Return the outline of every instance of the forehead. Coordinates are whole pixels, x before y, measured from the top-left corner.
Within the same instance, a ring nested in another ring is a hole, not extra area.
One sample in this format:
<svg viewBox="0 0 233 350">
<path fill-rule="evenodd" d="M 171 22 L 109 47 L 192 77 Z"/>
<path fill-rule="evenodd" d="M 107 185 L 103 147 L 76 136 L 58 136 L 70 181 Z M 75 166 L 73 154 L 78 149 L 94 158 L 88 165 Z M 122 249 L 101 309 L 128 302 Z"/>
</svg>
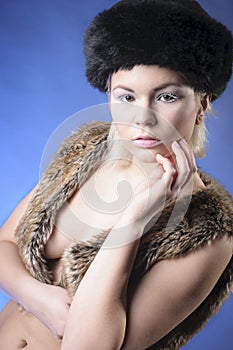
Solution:
<svg viewBox="0 0 233 350">
<path fill-rule="evenodd" d="M 143 85 L 150 86 L 156 88 L 157 85 L 168 84 L 178 84 L 183 85 L 185 84 L 185 80 L 178 71 L 176 72 L 167 68 L 160 67 L 156 65 L 138 65 L 130 69 L 121 69 L 111 75 L 111 86 L 113 89 L 116 85 L 121 84 L 133 85 L 137 86 L 138 85 L 142 87 Z"/>
</svg>

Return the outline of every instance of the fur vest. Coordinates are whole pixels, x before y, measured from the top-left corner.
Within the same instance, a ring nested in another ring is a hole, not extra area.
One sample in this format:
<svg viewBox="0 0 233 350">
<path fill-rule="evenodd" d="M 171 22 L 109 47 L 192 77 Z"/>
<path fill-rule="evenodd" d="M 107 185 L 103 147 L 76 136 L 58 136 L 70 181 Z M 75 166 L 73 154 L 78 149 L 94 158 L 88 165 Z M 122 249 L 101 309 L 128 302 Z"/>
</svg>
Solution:
<svg viewBox="0 0 233 350">
<path fill-rule="evenodd" d="M 101 122 L 96 122 L 85 126 L 70 136 L 60 147 L 42 178 L 16 231 L 16 236 L 21 257 L 28 271 L 37 279 L 45 283 L 53 284 L 53 277 L 44 254 L 45 245 L 51 235 L 57 212 L 65 202 L 85 181 L 101 163 L 107 151 L 106 142 L 109 130 L 109 123 Z M 224 235 L 232 238 L 233 232 L 233 203 L 229 194 L 217 183 L 204 173 L 200 173 L 206 187 L 193 194 L 190 204 L 185 214 L 183 212 L 183 199 L 176 202 L 176 214 L 181 217 L 176 226 L 171 224 L 171 229 L 166 228 L 174 206 L 170 204 L 164 209 L 163 213 L 154 225 L 142 238 L 131 276 L 132 280 L 139 279 L 157 262 L 163 259 L 174 259 L 188 254 L 213 242 Z M 150 348 L 154 350 L 176 350 L 187 343 L 205 324 L 209 318 L 215 314 L 230 294 L 233 283 L 233 258 L 228 265 L 212 291 L 197 309 L 180 324 L 162 339 Z M 65 251 L 62 257 L 62 276 L 61 285 L 67 289 L 72 297 L 73 296 L 82 278 L 98 251 L 107 233 L 102 232 L 91 240 L 75 243 Z"/>
</svg>

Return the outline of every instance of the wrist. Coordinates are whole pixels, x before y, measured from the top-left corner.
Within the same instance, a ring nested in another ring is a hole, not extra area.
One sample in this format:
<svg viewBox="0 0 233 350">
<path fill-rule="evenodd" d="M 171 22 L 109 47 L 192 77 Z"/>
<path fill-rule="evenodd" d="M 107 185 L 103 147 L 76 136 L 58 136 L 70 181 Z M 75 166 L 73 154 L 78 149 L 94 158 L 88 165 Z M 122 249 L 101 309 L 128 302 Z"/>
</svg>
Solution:
<svg viewBox="0 0 233 350">
<path fill-rule="evenodd" d="M 43 285 L 43 283 L 30 276 L 30 277 L 26 279 L 22 284 L 22 282 L 20 283 L 22 287 L 19 291 L 19 296 L 18 301 L 27 312 L 35 314 L 34 313 L 36 308 L 38 308 L 38 297 L 41 293 L 41 288 Z"/>
<path fill-rule="evenodd" d="M 140 239 L 142 235 L 144 230 L 144 226 L 142 222 L 138 221 L 134 221 L 130 222 L 127 218 L 128 217 L 122 217 L 117 223 L 117 224 L 113 226 L 104 243 L 103 247 L 105 247 L 112 248 L 131 243 Z"/>
</svg>

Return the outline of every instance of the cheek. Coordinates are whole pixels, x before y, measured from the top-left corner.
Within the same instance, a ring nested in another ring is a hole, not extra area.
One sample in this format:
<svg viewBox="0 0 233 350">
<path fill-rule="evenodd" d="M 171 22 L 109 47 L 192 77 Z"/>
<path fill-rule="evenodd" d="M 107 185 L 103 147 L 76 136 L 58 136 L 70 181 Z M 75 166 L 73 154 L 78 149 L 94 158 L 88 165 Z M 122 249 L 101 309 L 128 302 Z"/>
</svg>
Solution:
<svg viewBox="0 0 233 350">
<path fill-rule="evenodd" d="M 131 138 L 133 134 L 132 129 L 129 124 L 128 126 L 127 123 L 121 124 L 119 123 L 118 125 L 117 120 L 114 124 L 117 132 L 120 139 L 125 139 L 127 140 Z"/>
<path fill-rule="evenodd" d="M 130 103 L 125 103 L 118 101 L 111 96 L 110 95 L 109 103 L 109 107 L 111 114 L 112 120 L 115 122 L 124 123 L 128 123 L 132 124 L 134 123 L 135 115 L 137 115 L 141 111 L 138 106 Z"/>
<path fill-rule="evenodd" d="M 195 104 L 190 103 L 178 109 L 175 113 L 169 114 L 167 119 L 172 125 L 180 135 L 182 137 L 186 139 L 189 139 L 192 135 L 195 124 L 196 117 L 197 113 L 197 109 Z"/>
<path fill-rule="evenodd" d="M 127 134 L 126 131 L 126 127 L 124 126 L 122 126 L 116 123 L 115 126 L 116 129 L 119 137 L 121 139 L 125 138 L 126 134 Z"/>
<path fill-rule="evenodd" d="M 114 121 L 114 124 L 117 132 L 120 139 L 124 139 L 129 140 L 135 137 L 139 134 L 139 129 L 135 125 L 126 122 L 122 124 Z"/>
<path fill-rule="evenodd" d="M 124 117 L 122 112 L 122 103 L 118 102 L 110 95 L 109 103 L 109 107 L 111 114 L 112 120 L 117 123 L 118 122 L 122 122 L 124 121 Z"/>
<path fill-rule="evenodd" d="M 111 102 L 110 105 L 111 117 L 120 138 L 125 139 L 123 138 L 127 139 L 129 138 L 136 133 L 137 133 L 137 129 L 134 123 L 134 110 L 131 105 L 129 105 L 117 102 Z"/>
</svg>

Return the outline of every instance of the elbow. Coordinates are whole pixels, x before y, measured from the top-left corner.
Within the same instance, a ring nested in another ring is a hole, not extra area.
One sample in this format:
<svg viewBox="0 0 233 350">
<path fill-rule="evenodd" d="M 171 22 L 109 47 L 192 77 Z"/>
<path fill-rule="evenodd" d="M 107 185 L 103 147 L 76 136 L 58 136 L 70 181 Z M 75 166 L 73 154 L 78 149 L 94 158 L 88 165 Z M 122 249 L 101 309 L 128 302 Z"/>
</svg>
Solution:
<svg viewBox="0 0 233 350">
<path fill-rule="evenodd" d="M 77 337 L 73 338 L 73 336 L 66 337 L 68 336 L 63 337 L 62 345 L 60 350 L 70 350 L 76 348 L 86 350 L 100 349 L 103 350 L 118 350 L 122 349 L 122 344 L 125 337 L 120 332 L 116 332 L 112 329 L 110 330 L 106 327 L 105 331 L 100 332 L 97 336 L 93 333 L 89 336 L 85 333 L 86 334 L 79 333 Z"/>
<path fill-rule="evenodd" d="M 124 307 L 116 307 L 106 308 L 101 304 L 100 308 L 98 304 L 90 308 L 85 308 L 78 316 L 77 308 L 73 308 L 75 311 L 73 315 L 71 310 L 64 334 L 61 350 L 71 350 L 75 348 L 86 350 L 100 349 L 103 350 L 120 350 L 125 337 L 126 323 L 126 317 Z M 75 322 L 76 327 L 72 326 Z M 83 318 L 82 315 L 86 315 Z M 70 307 L 74 306 L 74 304 Z"/>
<path fill-rule="evenodd" d="M 106 330 L 106 339 L 108 344 L 106 344 L 106 350 L 118 350 L 122 349 L 122 346 L 125 338 L 126 332 L 126 319 L 121 317 L 119 320 L 117 315 L 112 321 L 109 326 Z"/>
</svg>

